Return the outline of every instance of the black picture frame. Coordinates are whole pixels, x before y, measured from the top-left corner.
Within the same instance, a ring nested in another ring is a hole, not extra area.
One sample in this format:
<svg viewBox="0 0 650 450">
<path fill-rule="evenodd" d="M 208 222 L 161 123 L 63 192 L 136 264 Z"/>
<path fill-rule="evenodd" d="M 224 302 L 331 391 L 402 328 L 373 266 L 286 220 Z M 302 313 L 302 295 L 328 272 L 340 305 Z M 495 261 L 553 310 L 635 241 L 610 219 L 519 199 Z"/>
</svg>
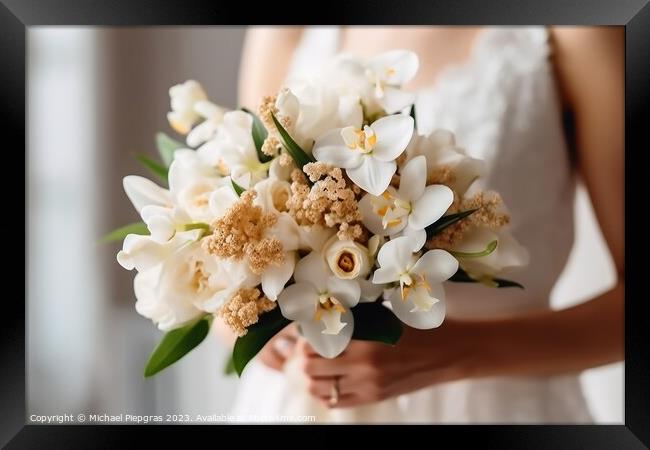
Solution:
<svg viewBox="0 0 650 450">
<path fill-rule="evenodd" d="M 273 2 L 256 3 L 254 8 L 235 8 L 233 2 L 188 0 L 184 1 L 136 0 L 95 2 L 87 0 L 0 0 L 0 94 L 3 122 L 3 143 L 14 143 L 13 148 L 25 148 L 24 159 L 18 158 L 17 164 L 26 164 L 26 27 L 38 25 L 84 25 L 105 26 L 231 24 L 302 23 L 498 25 L 618 25 L 626 27 L 626 155 L 626 240 L 634 244 L 626 247 L 625 364 L 625 425 L 465 426 L 436 426 L 434 430 L 424 431 L 439 443 L 451 441 L 462 448 L 466 443 L 479 442 L 482 447 L 494 448 L 623 449 L 646 448 L 650 445 L 650 343 L 642 277 L 647 268 L 641 259 L 648 247 L 647 230 L 642 230 L 644 220 L 634 220 L 630 214 L 643 208 L 643 153 L 650 149 L 647 129 L 650 100 L 650 7 L 647 0 L 587 1 L 547 0 L 543 1 L 523 0 L 492 1 L 464 0 L 418 2 L 358 0 L 341 6 L 332 2 L 304 9 L 302 17 L 293 17 Z M 6 448 L 112 448 L 118 446 L 130 447 L 131 437 L 121 432 L 154 432 L 159 439 L 171 438 L 179 431 L 177 426 L 136 427 L 132 426 L 46 426 L 26 425 L 25 366 L 25 309 L 15 295 L 4 295 L 3 321 L 0 331 L 2 374 L 0 385 L 0 444 L 8 443 Z M 304 433 L 313 440 L 316 435 L 332 432 L 314 426 L 300 426 L 294 432 Z M 401 427 L 372 427 L 371 433 L 380 437 L 391 433 L 400 438 Z M 198 433 L 215 436 L 213 430 L 203 427 L 185 428 L 197 441 L 202 438 Z M 19 198 L 15 195 L 5 201 L 5 209 L 19 210 Z M 15 234 L 16 222 L 4 220 L 0 224 L 2 231 Z M 3 175 L 0 180 L 6 192 L 15 189 L 15 184 Z M 25 207 L 25 225 L 29 219 Z M 259 426 L 259 431 L 272 428 Z M 25 269 L 25 290 L 28 285 Z"/>
</svg>

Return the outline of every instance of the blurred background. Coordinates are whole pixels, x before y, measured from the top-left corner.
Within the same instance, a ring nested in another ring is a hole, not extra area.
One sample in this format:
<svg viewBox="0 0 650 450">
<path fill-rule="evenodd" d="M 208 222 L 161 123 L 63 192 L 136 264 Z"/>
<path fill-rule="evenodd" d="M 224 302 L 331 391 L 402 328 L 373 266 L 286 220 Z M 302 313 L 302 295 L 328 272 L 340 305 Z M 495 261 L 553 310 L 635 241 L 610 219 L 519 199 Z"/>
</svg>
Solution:
<svg viewBox="0 0 650 450">
<path fill-rule="evenodd" d="M 237 389 L 237 378 L 222 374 L 228 351 L 213 333 L 183 360 L 149 380 L 142 379 L 143 364 L 162 335 L 151 322 L 135 313 L 132 283 L 134 273 L 123 270 L 114 259 L 120 245 L 98 245 L 97 240 L 109 230 L 140 219 L 122 190 L 121 179 L 128 174 L 148 175 L 132 156 L 143 152 L 155 156 L 154 134 L 159 130 L 172 134 L 165 117 L 169 107 L 168 87 L 188 79 L 199 79 L 213 102 L 232 108 L 237 107 L 237 79 L 240 53 L 245 30 L 241 27 L 141 28 L 35 27 L 28 28 L 28 249 L 27 362 L 28 414 L 96 413 L 119 414 L 227 414 Z M 553 291 L 552 304 L 556 309 L 574 305 L 610 288 L 615 282 L 613 266 L 585 191 L 581 187 L 576 198 L 576 242 L 565 272 Z M 586 371 L 581 379 L 593 414 L 599 423 L 623 423 L 623 363 Z"/>
</svg>

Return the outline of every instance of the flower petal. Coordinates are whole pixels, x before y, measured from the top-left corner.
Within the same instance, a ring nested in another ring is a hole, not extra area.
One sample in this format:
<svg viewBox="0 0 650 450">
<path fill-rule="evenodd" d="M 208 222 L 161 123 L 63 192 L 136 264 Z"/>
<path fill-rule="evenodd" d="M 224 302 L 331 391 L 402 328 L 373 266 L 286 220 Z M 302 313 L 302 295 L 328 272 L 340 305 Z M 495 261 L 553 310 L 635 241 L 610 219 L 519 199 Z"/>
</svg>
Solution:
<svg viewBox="0 0 650 450">
<path fill-rule="evenodd" d="M 219 123 L 214 120 L 206 120 L 201 123 L 195 127 L 188 133 L 186 137 L 186 141 L 187 145 L 193 148 L 197 147 L 207 141 L 213 137 L 218 128 Z"/>
<path fill-rule="evenodd" d="M 371 59 L 368 63 L 368 68 L 388 84 L 392 86 L 400 86 L 410 81 L 417 73 L 419 66 L 419 59 L 415 52 L 407 50 L 398 49 L 388 51 L 380 54 Z"/>
<path fill-rule="evenodd" d="M 359 210 L 362 215 L 362 222 L 373 234 L 383 236 L 388 235 L 390 230 L 385 229 L 383 226 L 381 217 L 374 212 L 374 208 L 372 204 L 372 200 L 374 196 L 371 194 L 366 194 L 358 203 Z"/>
<path fill-rule="evenodd" d="M 457 259 L 452 256 L 449 252 L 439 249 L 435 249 L 427 252 L 418 260 L 411 270 L 412 272 L 423 275 L 429 284 L 433 284 L 440 283 L 448 279 L 456 273 L 459 264 Z"/>
<path fill-rule="evenodd" d="M 431 285 L 430 295 L 434 298 L 438 300 L 428 311 L 413 311 L 414 307 L 413 302 L 408 299 L 402 301 L 400 290 L 396 289 L 391 292 L 389 298 L 393 312 L 400 320 L 409 326 L 418 329 L 428 329 L 435 328 L 441 325 L 444 320 L 446 311 L 444 290 L 441 285 Z"/>
<path fill-rule="evenodd" d="M 373 149 L 373 156 L 381 161 L 389 162 L 393 161 L 405 150 L 409 143 L 413 134 L 414 128 L 414 121 L 410 116 L 402 114 L 395 114 L 381 118 L 370 125 L 377 137 L 377 142 Z"/>
<path fill-rule="evenodd" d="M 300 322 L 300 328 L 303 335 L 315 350 L 322 356 L 326 358 L 334 358 L 344 351 L 351 339 L 354 327 L 354 318 L 350 310 L 340 316 L 340 321 L 346 324 L 336 335 L 328 334 L 323 334 L 324 326 L 322 322 L 312 320 Z"/>
<path fill-rule="evenodd" d="M 453 190 L 443 185 L 432 185 L 426 187 L 422 196 L 413 203 L 411 213 L 409 216 L 409 227 L 416 229 L 423 229 L 437 220 L 444 215 L 453 202 L 454 198 Z"/>
<path fill-rule="evenodd" d="M 396 170 L 396 164 L 394 161 L 386 162 L 380 161 L 371 156 L 363 155 L 361 164 L 356 168 L 346 170 L 348 177 L 362 189 L 374 195 L 379 196 L 386 190 L 389 185 L 393 175 Z"/>
<path fill-rule="evenodd" d="M 130 175 L 123 178 L 123 186 L 127 196 L 137 211 L 140 212 L 144 206 L 150 205 L 165 206 L 171 206 L 172 202 L 171 196 L 168 190 L 159 186 L 150 180 L 140 176 Z"/>
<path fill-rule="evenodd" d="M 413 255 L 414 239 L 408 236 L 403 236 L 391 240 L 382 246 L 378 253 L 377 259 L 382 270 L 383 269 L 392 269 L 397 276 L 409 267 L 413 259 Z M 377 281 L 373 280 L 373 282 L 386 282 L 384 281 Z"/>
<path fill-rule="evenodd" d="M 299 238 L 299 248 L 303 250 L 307 250 L 320 252 L 323 248 L 325 244 L 331 237 L 335 233 L 335 229 L 323 226 L 319 224 L 308 226 L 298 226 Z"/>
<path fill-rule="evenodd" d="M 157 242 L 149 236 L 130 234 L 124 239 L 122 251 L 119 252 L 117 257 L 118 261 L 125 269 L 130 270 L 134 268 L 138 271 L 144 271 L 159 264 L 183 245 L 189 241 L 197 239 L 202 230 L 193 230 L 188 232 L 176 233 L 172 239 L 166 242 L 162 243 Z"/>
<path fill-rule="evenodd" d="M 334 129 L 326 133 L 317 139 L 312 150 L 313 155 L 318 161 L 322 161 L 340 168 L 349 169 L 358 167 L 361 163 L 361 155 L 358 151 L 348 148 L 345 144 L 341 135 L 341 129 Z"/>
<path fill-rule="evenodd" d="M 423 194 L 425 190 L 427 178 L 427 168 L 425 156 L 420 155 L 410 160 L 400 171 L 400 184 L 398 192 L 398 196 L 403 199 L 411 202 L 419 199 Z"/>
<path fill-rule="evenodd" d="M 327 290 L 327 279 L 332 275 L 325 261 L 324 257 L 321 252 L 312 251 L 311 253 L 304 257 L 297 263 L 294 274 L 294 278 L 297 283 L 308 283 L 313 285 L 319 293 Z"/>
<path fill-rule="evenodd" d="M 383 96 L 377 99 L 381 107 L 385 110 L 387 114 L 392 114 L 398 112 L 414 103 L 416 99 L 416 95 L 411 92 L 404 91 L 396 87 L 386 86 L 383 91 Z"/>
<path fill-rule="evenodd" d="M 217 218 L 223 216 L 227 211 L 238 199 L 238 197 L 232 186 L 226 186 L 228 185 L 217 188 L 210 196 L 209 203 L 210 212 Z"/>
<path fill-rule="evenodd" d="M 272 265 L 262 273 L 261 278 L 262 289 L 267 298 L 273 301 L 277 300 L 278 296 L 283 290 L 285 285 L 289 280 L 293 274 L 296 258 L 294 252 L 286 252 L 283 263 L 279 265 Z"/>
<path fill-rule="evenodd" d="M 313 320 L 317 305 L 318 300 L 317 293 L 312 284 L 308 283 L 295 283 L 285 288 L 278 297 L 277 301 L 283 316 L 290 320 L 307 321 Z"/>
<path fill-rule="evenodd" d="M 373 302 L 383 293 L 384 287 L 382 284 L 376 284 L 369 280 L 362 278 L 355 280 L 358 282 L 361 292 L 359 303 L 369 302 Z"/>
<path fill-rule="evenodd" d="M 338 113 L 341 124 L 348 126 L 352 126 L 356 128 L 360 128 L 363 121 L 363 111 L 360 98 L 356 95 L 344 95 L 339 98 Z"/>
<path fill-rule="evenodd" d="M 426 231 L 423 229 L 417 230 L 410 227 L 406 227 L 401 234 L 410 238 L 413 242 L 413 252 L 418 252 L 425 245 L 426 241 Z"/>
<path fill-rule="evenodd" d="M 398 281 L 399 279 L 399 273 L 396 268 L 390 267 L 381 267 L 376 269 L 373 275 L 372 280 L 372 284 L 385 284 Z"/>
<path fill-rule="evenodd" d="M 358 283 L 354 280 L 349 280 L 341 279 L 333 276 L 329 276 L 326 282 L 327 290 L 329 294 L 337 299 L 346 309 L 354 307 L 358 303 L 360 296 L 360 288 Z"/>
</svg>

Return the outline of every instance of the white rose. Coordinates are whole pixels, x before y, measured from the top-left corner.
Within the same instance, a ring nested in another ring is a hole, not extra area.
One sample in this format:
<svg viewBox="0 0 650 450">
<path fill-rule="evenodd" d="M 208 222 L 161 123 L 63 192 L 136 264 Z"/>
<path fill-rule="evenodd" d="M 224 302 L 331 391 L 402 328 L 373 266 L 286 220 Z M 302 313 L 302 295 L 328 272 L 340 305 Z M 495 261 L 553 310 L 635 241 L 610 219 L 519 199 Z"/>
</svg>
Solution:
<svg viewBox="0 0 650 450">
<path fill-rule="evenodd" d="M 335 276 L 342 279 L 354 279 L 358 277 L 364 278 L 368 274 L 371 267 L 368 249 L 360 244 L 350 240 L 339 240 L 335 234 L 326 244 L 323 251 L 326 261 Z"/>
</svg>

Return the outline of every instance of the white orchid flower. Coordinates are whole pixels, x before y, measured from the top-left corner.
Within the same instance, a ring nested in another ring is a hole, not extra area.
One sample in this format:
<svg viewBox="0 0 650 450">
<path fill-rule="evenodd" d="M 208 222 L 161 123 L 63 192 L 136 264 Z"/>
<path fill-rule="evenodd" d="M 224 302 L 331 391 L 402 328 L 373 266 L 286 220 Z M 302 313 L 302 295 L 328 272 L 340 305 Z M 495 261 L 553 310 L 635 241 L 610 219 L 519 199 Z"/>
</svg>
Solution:
<svg viewBox="0 0 650 450">
<path fill-rule="evenodd" d="M 465 233 L 462 240 L 451 249 L 459 260 L 462 268 L 471 276 L 476 279 L 491 278 L 497 277 L 514 269 L 525 266 L 529 263 L 529 254 L 526 248 L 520 245 L 512 235 L 508 227 L 502 227 L 496 230 L 491 230 L 486 227 L 474 226 Z M 477 256 L 484 252 L 489 244 L 494 241 L 498 242 L 496 248 L 491 252 L 483 256 Z"/>
<path fill-rule="evenodd" d="M 354 127 L 331 130 L 316 141 L 313 150 L 313 154 L 316 159 L 344 169 L 351 180 L 365 191 L 377 196 L 381 195 L 388 187 L 392 177 L 396 170 L 395 160 L 406 148 L 411 138 L 414 128 L 414 121 L 410 116 L 399 114 L 384 117 L 365 127 L 361 130 Z"/>
<path fill-rule="evenodd" d="M 124 240 L 122 249 L 117 255 L 117 260 L 119 264 L 127 270 L 131 270 L 135 269 L 139 272 L 144 271 L 159 264 L 168 257 L 184 245 L 197 240 L 202 233 L 202 230 L 196 229 L 175 233 L 171 239 L 162 243 L 155 240 L 150 236 L 146 235 L 128 234 Z"/>
<path fill-rule="evenodd" d="M 202 145 L 197 151 L 201 152 L 213 167 L 219 167 L 231 175 L 233 180 L 243 187 L 248 188 L 253 186 L 259 181 L 267 177 L 270 163 L 260 163 L 251 133 L 252 129 L 253 119 L 251 115 L 242 111 L 230 111 L 224 115 L 223 122 L 219 127 L 215 138 Z"/>
<path fill-rule="evenodd" d="M 393 50 L 381 54 L 369 60 L 366 66 L 366 75 L 370 80 L 373 86 L 375 98 L 387 113 L 390 114 L 397 112 L 414 103 L 415 99 L 415 94 L 403 91 L 399 88 L 413 79 L 419 67 L 419 61 L 417 56 L 414 52 L 405 50 Z"/>
<path fill-rule="evenodd" d="M 393 239 L 383 245 L 378 254 L 378 260 L 380 267 L 374 272 L 373 283 L 380 284 L 399 283 L 399 288 L 389 290 L 388 297 L 393 311 L 399 319 L 408 325 L 420 329 L 435 328 L 441 324 L 445 315 L 444 290 L 441 283 L 455 274 L 458 268 L 458 262 L 450 253 L 439 249 L 427 251 L 419 259 L 414 252 L 414 243 L 412 237 L 404 236 Z"/>
<path fill-rule="evenodd" d="M 418 234 L 417 239 L 426 238 L 425 228 L 443 216 L 453 202 L 454 195 L 451 189 L 443 185 L 433 185 L 427 186 L 426 160 L 425 156 L 417 156 L 409 161 L 400 171 L 400 179 L 399 190 L 391 186 L 380 196 L 366 195 L 359 201 L 359 207 L 363 217 L 363 224 L 373 233 L 384 236 L 396 234 L 404 230 L 408 234 Z"/>
<path fill-rule="evenodd" d="M 194 107 L 198 102 L 207 100 L 207 96 L 202 86 L 196 80 L 188 80 L 186 82 L 172 86 L 169 90 L 172 111 L 167 114 L 168 120 L 173 129 L 179 133 L 184 135 L 190 132 L 191 128 L 201 117 Z"/>
<path fill-rule="evenodd" d="M 278 115 L 289 119 L 289 125 L 286 130 L 298 144 L 306 151 L 311 151 L 315 138 L 332 129 L 350 125 L 360 127 L 363 120 L 363 113 L 359 95 L 347 95 L 336 92 L 329 87 L 327 83 L 314 80 L 301 79 L 294 81 L 280 91 L 276 100 Z"/>
<path fill-rule="evenodd" d="M 435 176 L 436 171 L 446 168 L 452 170 L 453 177 L 448 186 L 462 197 L 473 182 L 485 173 L 485 162 L 480 159 L 473 158 L 465 154 L 464 150 L 457 146 L 454 134 L 447 130 L 439 129 L 427 136 L 419 136 L 414 134 L 413 139 L 406 150 L 409 160 L 423 154 L 426 158 L 427 174 L 428 178 Z"/>
<path fill-rule="evenodd" d="M 300 261 L 296 266 L 294 276 L 296 283 L 289 286 L 278 296 L 278 303 L 284 317 L 298 322 L 303 335 L 319 354 L 327 358 L 334 358 L 344 350 L 352 337 L 354 321 L 351 309 L 358 303 L 360 296 L 360 289 L 357 281 L 339 279 L 330 272 L 321 253 L 312 252 Z"/>
<path fill-rule="evenodd" d="M 396 113 L 413 104 L 415 100 L 415 94 L 400 90 L 401 86 L 412 80 L 417 72 L 419 65 L 418 56 L 413 52 L 405 50 L 393 50 L 381 54 L 365 62 L 350 54 L 343 53 L 336 56 L 323 70 L 323 80 L 340 94 L 345 93 L 355 93 L 360 96 L 367 116 L 371 116 Z"/>
</svg>

